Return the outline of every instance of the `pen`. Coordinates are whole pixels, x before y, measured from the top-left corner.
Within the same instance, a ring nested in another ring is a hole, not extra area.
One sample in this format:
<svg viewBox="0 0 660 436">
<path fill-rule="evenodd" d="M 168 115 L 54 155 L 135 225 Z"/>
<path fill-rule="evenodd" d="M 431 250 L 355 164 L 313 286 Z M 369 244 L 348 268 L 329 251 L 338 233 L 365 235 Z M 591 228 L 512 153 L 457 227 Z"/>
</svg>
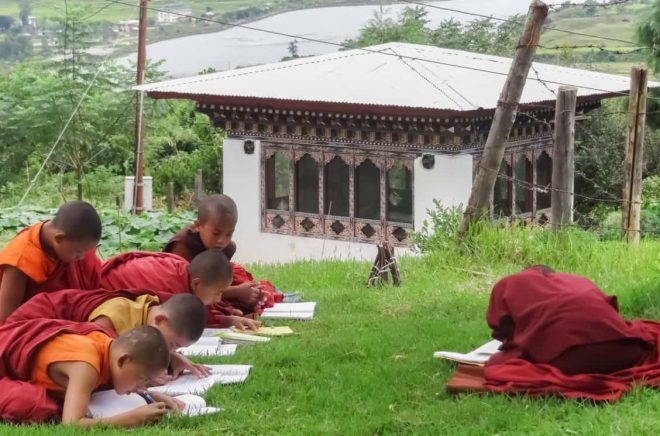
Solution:
<svg viewBox="0 0 660 436">
<path fill-rule="evenodd" d="M 147 404 L 151 404 L 155 403 L 155 401 L 151 395 L 150 396 L 149 392 L 146 391 L 140 394 L 139 394 L 146 402 Z"/>
</svg>

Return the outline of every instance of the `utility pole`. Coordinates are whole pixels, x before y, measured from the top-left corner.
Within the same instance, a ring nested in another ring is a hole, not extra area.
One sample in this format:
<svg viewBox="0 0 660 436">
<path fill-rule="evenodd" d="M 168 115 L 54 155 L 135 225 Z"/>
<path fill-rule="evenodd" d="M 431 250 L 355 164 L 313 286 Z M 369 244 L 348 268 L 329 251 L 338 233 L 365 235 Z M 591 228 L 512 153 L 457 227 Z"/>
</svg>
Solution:
<svg viewBox="0 0 660 436">
<path fill-rule="evenodd" d="M 459 228 L 459 237 L 463 237 L 468 231 L 470 224 L 488 216 L 490 202 L 498 173 L 504 153 L 507 139 L 516 117 L 518 106 L 532 62 L 532 58 L 536 50 L 545 19 L 548 13 L 548 6 L 539 0 L 533 0 L 530 6 L 524 29 L 521 37 L 505 83 L 498 101 L 490 131 L 485 145 L 482 159 L 476 175 L 468 204 L 465 211 L 463 221 Z"/>
<path fill-rule="evenodd" d="M 552 166 L 551 199 L 552 229 L 557 232 L 565 225 L 572 223 L 575 161 L 574 152 L 575 113 L 577 94 L 577 88 L 568 86 L 560 86 L 557 97 L 555 115 L 555 139 Z"/>
<path fill-rule="evenodd" d="M 634 67 L 631 70 L 631 84 L 629 100 L 629 124 L 625 151 L 624 170 L 624 188 L 622 210 L 622 230 L 623 236 L 630 244 L 639 244 L 641 228 L 641 206 L 643 154 L 643 145 L 646 119 L 648 71 L 644 68 Z"/>
<path fill-rule="evenodd" d="M 143 184 L 144 168 L 144 149 L 143 145 L 144 135 L 144 120 L 143 116 L 144 94 L 142 91 L 136 91 L 136 112 L 135 135 L 135 172 L 133 204 L 133 213 L 140 215 L 143 211 L 144 183 Z M 146 37 L 148 21 L 147 20 L 147 6 L 148 0 L 140 0 L 139 25 L 137 61 L 137 72 L 136 85 L 139 86 L 143 84 L 144 80 L 144 72 L 146 60 Z"/>
</svg>

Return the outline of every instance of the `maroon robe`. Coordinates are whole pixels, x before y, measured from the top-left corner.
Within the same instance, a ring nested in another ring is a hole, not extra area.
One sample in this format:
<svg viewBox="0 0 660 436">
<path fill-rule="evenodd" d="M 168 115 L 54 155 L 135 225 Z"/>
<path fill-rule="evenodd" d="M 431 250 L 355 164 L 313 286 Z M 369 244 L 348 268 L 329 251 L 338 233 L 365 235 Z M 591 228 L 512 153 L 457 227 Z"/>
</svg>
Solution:
<svg viewBox="0 0 660 436">
<path fill-rule="evenodd" d="M 616 400 L 635 383 L 652 386 L 660 385 L 660 324 L 641 321 L 628 322 L 619 315 L 615 297 L 608 297 L 586 278 L 562 273 L 546 273 L 537 268 L 531 268 L 503 279 L 493 288 L 486 321 L 493 330 L 493 337 L 503 342 L 500 352 L 492 356 L 484 369 L 485 387 L 494 392 L 515 392 L 536 395 L 553 393 L 574 398 L 590 398 L 596 400 Z M 609 351 L 608 358 L 618 369 L 610 373 L 601 373 L 599 362 L 593 361 L 593 371 L 588 370 L 591 351 L 603 346 Z M 558 362 L 569 367 L 586 368 L 580 374 L 568 375 L 560 369 Z M 630 360 L 629 348 L 643 353 Z M 581 361 L 570 362 L 571 356 Z"/>
<path fill-rule="evenodd" d="M 95 323 L 81 323 L 68 321 L 48 319 L 15 322 L 8 322 L 0 326 L 0 393 L 0 420 L 19 423 L 42 422 L 58 417 L 61 406 L 55 398 L 48 393 L 45 387 L 29 383 L 31 379 L 34 359 L 40 346 L 58 335 L 68 333 L 85 335 L 95 331 L 100 331 L 111 337 L 116 337 L 115 333 L 107 330 Z"/>
<path fill-rule="evenodd" d="M 198 254 L 206 250 L 206 247 L 204 246 L 199 233 L 193 230 L 193 226 L 188 226 L 178 232 L 171 238 L 163 249 L 163 252 L 172 253 L 175 244 L 180 243 L 184 245 L 187 251 L 186 255 L 181 256 L 190 261 Z M 231 260 L 235 253 L 237 248 L 234 241 L 230 241 L 230 243 L 222 250 L 229 260 Z"/>
<path fill-rule="evenodd" d="M 103 265 L 101 273 L 101 287 L 110 290 L 139 289 L 146 289 L 157 295 L 162 303 L 173 295 L 183 293 L 190 293 L 189 274 L 187 270 L 188 262 L 179 256 L 170 253 L 142 252 L 135 251 L 118 255 L 107 260 Z M 229 323 L 225 316 L 231 315 L 231 308 L 221 302 L 209 308 L 207 319 L 207 327 L 228 327 Z"/>
<path fill-rule="evenodd" d="M 14 322 L 39 319 L 56 319 L 83 322 L 88 321 L 90 315 L 98 306 L 107 301 L 114 298 L 122 297 L 134 300 L 139 296 L 147 294 L 156 295 L 152 292 L 147 290 L 123 290 L 109 291 L 102 289 L 93 291 L 74 289 L 67 289 L 49 293 L 40 293 L 22 305 L 8 317 L 7 322 Z"/>
</svg>

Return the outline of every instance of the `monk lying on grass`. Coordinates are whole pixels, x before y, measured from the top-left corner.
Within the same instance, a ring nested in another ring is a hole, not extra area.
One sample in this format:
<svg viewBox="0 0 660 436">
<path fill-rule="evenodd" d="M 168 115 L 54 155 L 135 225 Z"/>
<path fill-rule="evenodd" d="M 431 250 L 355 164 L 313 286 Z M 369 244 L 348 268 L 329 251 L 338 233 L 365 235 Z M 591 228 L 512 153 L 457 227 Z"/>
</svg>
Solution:
<svg viewBox="0 0 660 436">
<path fill-rule="evenodd" d="M 232 239 L 238 220 L 238 213 L 236 204 L 229 196 L 221 194 L 214 194 L 206 197 L 201 200 L 198 207 L 198 216 L 194 223 L 175 234 L 162 251 L 176 254 L 191 262 L 199 254 L 208 250 L 217 249 L 222 250 L 230 260 L 236 251 L 236 244 Z M 264 308 L 272 307 L 275 301 L 281 301 L 282 294 L 268 281 L 256 281 L 251 274 L 240 265 L 232 263 L 233 281 L 224 293 L 223 300 L 235 310 L 237 315 L 260 314 Z"/>
<path fill-rule="evenodd" d="M 96 390 L 111 387 L 119 394 L 138 392 L 144 389 L 148 381 L 166 368 L 169 363 L 169 352 L 164 337 L 156 328 L 145 326 L 130 330 L 117 338 L 98 324 L 42 319 L 3 324 L 0 331 L 0 419 L 12 422 L 44 422 L 61 416 L 62 423 L 88 426 L 98 424 L 128 427 L 142 425 L 157 420 L 167 413 L 168 408 L 179 409 L 180 405 L 167 396 L 158 395 L 154 398 L 156 402 L 110 418 L 92 419 L 86 417 L 91 395 Z"/>
<path fill-rule="evenodd" d="M 226 327 L 233 326 L 244 329 L 257 329 L 261 324 L 257 321 L 233 314 L 231 307 L 222 303 L 223 293 L 232 281 L 232 269 L 228 260 L 221 250 L 207 250 L 190 262 L 174 254 L 147 252 L 132 252 L 121 254 L 110 259 L 103 264 L 101 278 L 101 287 L 108 289 L 148 289 L 164 300 L 175 294 L 192 293 L 201 299 L 204 305 L 209 306 L 208 327 Z"/>
<path fill-rule="evenodd" d="M 607 296 L 591 281 L 580 276 L 555 272 L 548 267 L 536 266 L 506 277 L 493 287 L 486 319 L 493 332 L 493 337 L 503 342 L 499 352 L 491 357 L 484 370 L 485 386 L 488 390 L 499 392 L 522 392 L 530 394 L 558 393 L 565 396 L 612 400 L 616 399 L 634 383 L 650 386 L 660 385 L 660 324 L 649 321 L 626 321 L 619 313 L 616 297 Z"/>
<path fill-rule="evenodd" d="M 120 335 L 136 327 L 145 325 L 157 328 L 163 336 L 170 351 L 172 376 L 176 379 L 185 369 L 200 377 L 209 375 L 209 368 L 195 364 L 175 351 L 179 348 L 189 346 L 198 340 L 203 332 L 206 322 L 206 310 L 200 299 L 191 294 L 182 294 L 174 295 L 162 303 L 154 293 L 144 290 L 126 290 L 114 291 L 98 290 L 92 291 L 69 289 L 50 293 L 44 293 L 37 295 L 24 304 L 9 317 L 7 322 L 14 322 L 44 319 L 57 319 L 81 322 L 93 322 Z M 166 381 L 169 377 L 159 377 L 158 381 Z"/>
<path fill-rule="evenodd" d="M 101 237 L 101 221 L 95 209 L 90 204 L 80 201 L 71 201 L 60 207 L 53 219 L 30 226 L 17 234 L 0 253 L 0 324 L 21 304 L 37 293 L 69 288 L 86 289 L 99 289 L 100 268 L 101 264 L 96 255 L 96 247 Z"/>
</svg>

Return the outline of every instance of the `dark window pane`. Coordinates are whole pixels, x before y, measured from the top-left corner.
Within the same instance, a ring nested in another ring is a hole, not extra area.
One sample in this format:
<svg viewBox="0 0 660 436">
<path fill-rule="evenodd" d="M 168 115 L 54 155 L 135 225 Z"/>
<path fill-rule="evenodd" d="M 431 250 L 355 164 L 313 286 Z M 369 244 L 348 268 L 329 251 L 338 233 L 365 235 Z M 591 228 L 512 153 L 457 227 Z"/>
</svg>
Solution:
<svg viewBox="0 0 660 436">
<path fill-rule="evenodd" d="M 319 170 L 317 162 L 307 153 L 301 159 L 296 162 L 296 211 L 310 213 L 319 213 Z"/>
<path fill-rule="evenodd" d="M 380 170 L 371 160 L 367 159 L 361 165 L 357 167 L 355 173 L 356 195 L 356 209 L 355 213 L 357 218 L 378 220 L 380 217 Z"/>
<path fill-rule="evenodd" d="M 551 186 L 552 170 L 552 159 L 545 151 L 537 158 L 537 184 L 540 188 L 537 192 L 537 209 L 546 209 L 551 207 L 551 194 L 550 190 Z M 541 192 L 542 190 L 546 192 Z"/>
<path fill-rule="evenodd" d="M 285 210 L 289 210 L 289 187 L 290 161 L 282 152 L 276 152 L 266 161 L 266 179 L 267 209 Z"/>
<path fill-rule="evenodd" d="M 532 192 L 531 188 L 532 176 L 532 167 L 531 162 L 527 160 L 525 156 L 520 156 L 517 160 L 514 167 L 514 175 L 516 186 L 515 205 L 516 209 L 516 213 L 522 213 L 531 212 L 532 208 Z"/>
<path fill-rule="evenodd" d="M 511 183 L 509 179 L 511 176 L 511 166 L 509 165 L 503 160 L 500 167 L 499 174 L 496 180 L 493 200 L 494 214 L 496 217 L 505 216 L 511 216 Z"/>
<path fill-rule="evenodd" d="M 329 215 L 342 216 L 349 217 L 349 165 L 336 155 L 325 167 L 326 175 L 325 213 Z"/>
<path fill-rule="evenodd" d="M 413 196 L 412 173 L 409 169 L 402 165 L 396 165 L 387 172 L 387 206 L 387 220 L 390 221 L 406 223 L 412 223 L 413 219 Z"/>
</svg>

